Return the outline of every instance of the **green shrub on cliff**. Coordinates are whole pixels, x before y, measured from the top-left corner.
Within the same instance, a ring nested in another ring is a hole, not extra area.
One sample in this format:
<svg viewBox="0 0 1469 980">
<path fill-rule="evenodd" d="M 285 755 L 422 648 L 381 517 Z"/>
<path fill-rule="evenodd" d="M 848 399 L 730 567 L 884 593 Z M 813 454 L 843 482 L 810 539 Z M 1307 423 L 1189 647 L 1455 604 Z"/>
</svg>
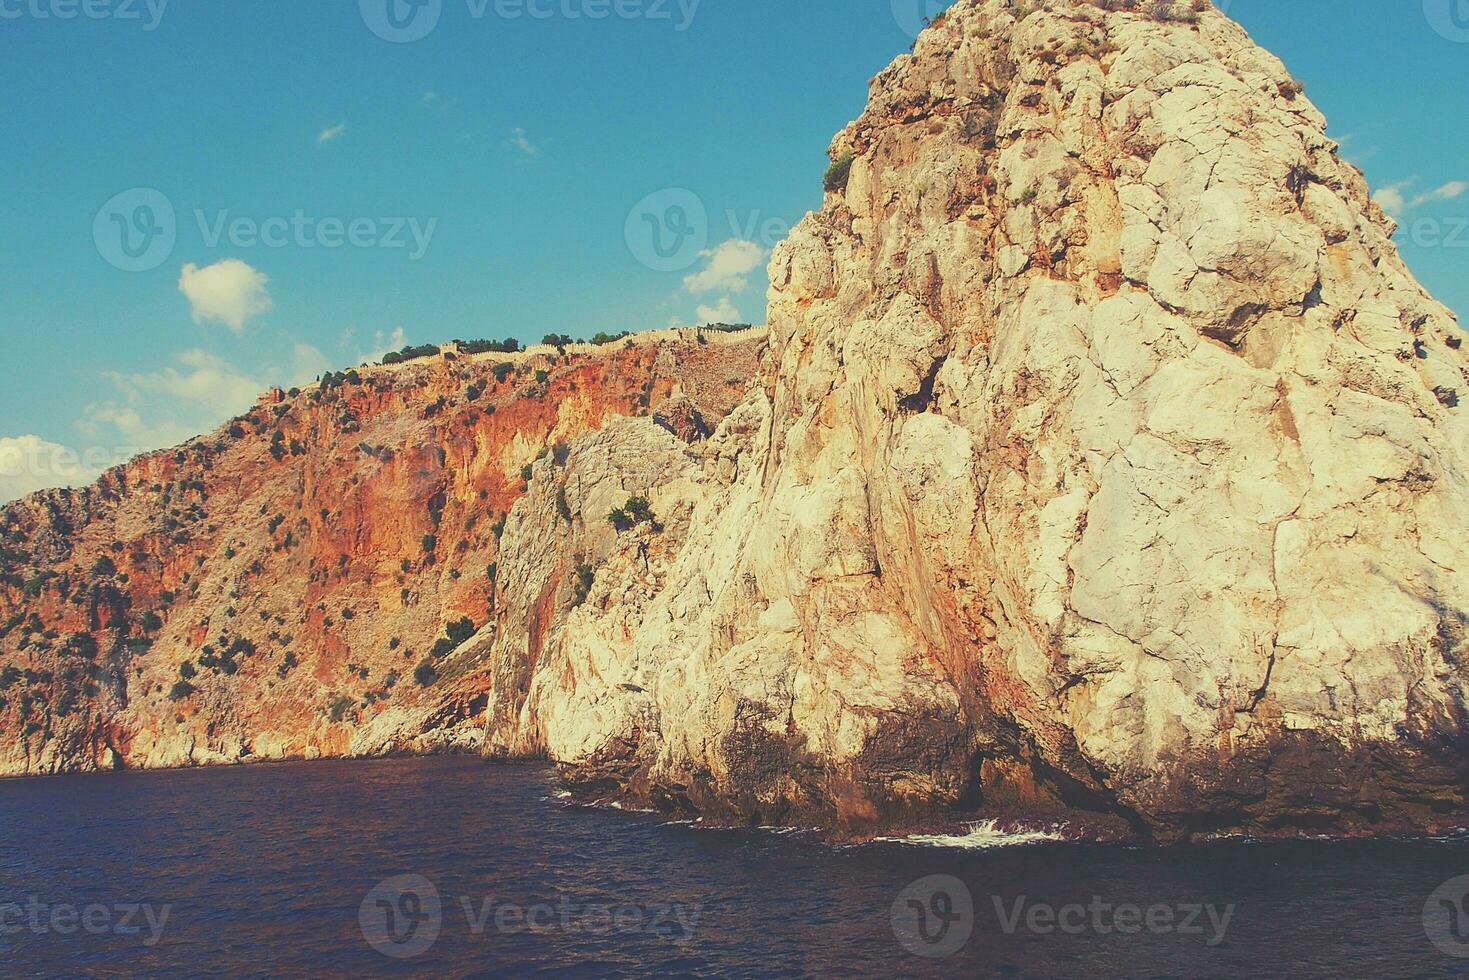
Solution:
<svg viewBox="0 0 1469 980">
<path fill-rule="evenodd" d="M 180 680 L 174 684 L 170 692 L 169 697 L 171 701 L 175 702 L 186 699 L 194 694 L 196 689 L 193 685 L 184 680 Z"/>
<path fill-rule="evenodd" d="M 457 646 L 467 641 L 475 635 L 477 629 L 469 617 L 463 617 L 458 621 L 449 625 L 447 629 L 447 635 Z"/>
<path fill-rule="evenodd" d="M 467 617 L 463 617 L 459 620 L 448 625 L 445 636 L 438 639 L 431 651 L 431 657 L 436 660 L 441 659 L 451 653 L 474 636 L 477 630 L 472 620 Z"/>
<path fill-rule="evenodd" d="M 574 585 L 573 608 L 578 607 L 584 603 L 588 597 L 595 580 L 595 571 L 590 565 L 579 561 L 576 571 L 576 578 Z"/>
<path fill-rule="evenodd" d="M 347 713 L 353 706 L 353 700 L 344 696 L 338 696 L 331 704 L 328 712 L 331 723 L 338 723 L 342 722 Z"/>
<path fill-rule="evenodd" d="M 630 530 L 640 524 L 647 523 L 652 524 L 656 527 L 657 522 L 648 499 L 639 496 L 630 498 L 624 506 L 609 513 L 608 522 L 619 532 Z"/>
<path fill-rule="evenodd" d="M 423 660 L 414 671 L 414 678 L 417 684 L 421 687 L 426 687 L 430 686 L 436 682 L 438 678 L 437 672 L 431 660 Z"/>
<path fill-rule="evenodd" d="M 828 192 L 840 192 L 845 190 L 849 179 L 851 168 L 855 159 L 855 153 L 848 151 L 838 156 L 831 164 L 825 173 L 823 180 L 824 189 Z"/>
</svg>

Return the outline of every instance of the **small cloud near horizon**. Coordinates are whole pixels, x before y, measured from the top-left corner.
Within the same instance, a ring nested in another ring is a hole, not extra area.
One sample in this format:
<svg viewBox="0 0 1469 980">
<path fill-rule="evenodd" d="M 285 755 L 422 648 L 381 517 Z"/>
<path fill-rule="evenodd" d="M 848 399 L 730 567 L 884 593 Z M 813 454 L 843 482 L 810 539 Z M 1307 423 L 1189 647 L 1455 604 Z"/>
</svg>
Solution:
<svg viewBox="0 0 1469 980">
<path fill-rule="evenodd" d="M 1406 193 L 1418 180 L 1413 178 L 1384 186 L 1373 195 L 1373 199 L 1386 212 L 1395 218 L 1400 218 L 1408 212 L 1433 202 L 1455 200 L 1469 192 L 1469 182 L 1458 180 L 1447 182 L 1434 189 L 1416 194 L 1409 198 Z"/>
<path fill-rule="evenodd" d="M 700 257 L 706 260 L 704 269 L 686 277 L 683 282 L 685 289 L 694 294 L 718 291 L 733 293 L 741 292 L 749 287 L 748 275 L 759 267 L 766 259 L 767 251 L 755 242 L 732 239 L 702 252 Z"/>
<path fill-rule="evenodd" d="M 1461 181 L 1450 181 L 1433 190 L 1414 197 L 1409 206 L 1415 208 L 1433 201 L 1457 199 L 1469 190 L 1469 182 Z"/>
<path fill-rule="evenodd" d="M 751 275 L 767 260 L 769 251 L 755 242 L 739 239 L 731 239 L 700 253 L 700 258 L 704 260 L 704 266 L 683 279 L 683 289 L 689 296 L 700 296 L 712 293 L 719 294 L 717 300 L 700 303 L 696 308 L 697 325 L 740 322 L 740 314 L 735 296 L 749 289 Z M 684 326 L 677 318 L 673 326 Z"/>
<path fill-rule="evenodd" d="M 528 157 L 533 158 L 540 156 L 542 150 L 542 146 L 532 142 L 524 128 L 517 127 L 512 133 L 507 142 Z"/>
<path fill-rule="evenodd" d="M 0 437 L 0 504 L 11 502 L 43 489 L 80 486 L 91 482 L 116 461 L 110 458 L 83 458 L 81 454 L 67 446 L 45 440 L 33 433 L 14 437 Z"/>
<path fill-rule="evenodd" d="M 357 360 L 361 363 L 379 363 L 387 353 L 401 350 L 407 343 L 405 332 L 401 325 L 389 333 L 385 333 L 380 330 L 375 332 L 373 338 L 373 349 L 369 352 L 358 356 Z"/>
<path fill-rule="evenodd" d="M 198 348 L 178 352 L 162 369 L 141 373 L 105 372 L 101 377 L 114 388 L 108 398 L 87 405 L 74 424 L 82 438 L 74 445 L 64 445 L 33 434 L 0 437 L 0 504 L 49 488 L 87 486 L 106 470 L 141 454 L 179 445 L 214 429 L 251 406 L 258 395 L 273 386 L 303 385 L 331 367 L 326 357 L 312 345 L 291 341 L 288 360 L 246 373 L 220 357 Z"/>
<path fill-rule="evenodd" d="M 338 139 L 347 133 L 347 123 L 345 120 L 338 124 L 321 130 L 317 137 L 316 144 L 320 146 Z"/>
<path fill-rule="evenodd" d="M 174 354 L 173 363 L 155 371 L 136 373 L 108 372 L 102 376 L 114 387 L 112 397 L 87 405 L 77 424 L 78 431 L 106 446 L 119 461 L 140 453 L 177 445 L 211 430 L 253 405 L 258 395 L 274 386 L 287 387 L 304 384 L 332 367 L 325 355 L 310 344 L 290 341 L 289 360 L 247 372 L 216 355 L 197 347 Z"/>
<path fill-rule="evenodd" d="M 696 313 L 701 325 L 713 323 L 734 323 L 739 321 L 740 314 L 731 296 L 724 296 L 713 306 L 701 305 L 697 308 Z"/>
</svg>

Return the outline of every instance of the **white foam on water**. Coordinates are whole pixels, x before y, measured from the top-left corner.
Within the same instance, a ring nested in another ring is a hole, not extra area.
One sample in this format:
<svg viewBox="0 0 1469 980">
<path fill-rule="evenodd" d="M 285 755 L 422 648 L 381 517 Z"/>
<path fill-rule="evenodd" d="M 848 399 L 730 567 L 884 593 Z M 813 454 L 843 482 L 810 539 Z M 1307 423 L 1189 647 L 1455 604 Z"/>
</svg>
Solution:
<svg viewBox="0 0 1469 980">
<path fill-rule="evenodd" d="M 894 838 L 890 837 L 878 838 L 874 842 L 980 850 L 1061 842 L 1068 840 L 1058 828 L 1040 829 L 1035 828 L 1013 829 L 1002 829 L 997 821 L 984 821 L 968 825 L 968 832 L 961 834 L 920 834 Z"/>
<path fill-rule="evenodd" d="M 656 810 L 640 808 L 625 805 L 619 801 L 613 800 L 601 803 L 597 803 L 590 805 L 594 808 L 609 809 L 623 812 L 641 814 L 652 814 L 657 812 Z"/>
</svg>

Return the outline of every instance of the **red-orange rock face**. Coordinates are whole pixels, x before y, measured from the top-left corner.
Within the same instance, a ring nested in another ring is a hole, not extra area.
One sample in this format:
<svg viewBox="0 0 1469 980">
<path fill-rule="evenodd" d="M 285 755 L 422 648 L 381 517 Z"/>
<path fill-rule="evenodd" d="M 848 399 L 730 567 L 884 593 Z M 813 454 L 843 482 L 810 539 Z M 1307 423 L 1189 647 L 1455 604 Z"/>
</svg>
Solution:
<svg viewBox="0 0 1469 980">
<path fill-rule="evenodd" d="M 735 404 L 755 369 L 764 337 L 751 334 L 704 343 L 678 334 L 526 354 L 429 359 L 339 374 L 305 390 L 269 393 L 248 413 L 211 436 L 119 466 L 89 489 L 43 492 L 0 510 L 4 557 L 0 590 L 0 775 L 131 767 L 152 767 L 473 747 L 487 680 L 473 669 L 444 667 L 444 654 L 493 618 L 499 539 L 507 513 L 526 491 L 525 470 L 539 458 L 619 416 L 653 415 L 667 401 L 717 422 Z"/>
</svg>

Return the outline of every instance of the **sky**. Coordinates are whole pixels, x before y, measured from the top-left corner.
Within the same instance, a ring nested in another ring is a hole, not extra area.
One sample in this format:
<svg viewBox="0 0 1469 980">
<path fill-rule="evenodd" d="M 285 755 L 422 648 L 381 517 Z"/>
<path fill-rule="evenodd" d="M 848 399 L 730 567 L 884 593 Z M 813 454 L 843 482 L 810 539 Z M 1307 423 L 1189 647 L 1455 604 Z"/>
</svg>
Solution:
<svg viewBox="0 0 1469 980">
<path fill-rule="evenodd" d="M 641 330 L 705 322 L 763 322 L 768 252 L 820 199 L 830 137 L 863 109 L 869 79 L 911 44 L 913 27 L 945 4 L 922 0 L 0 0 L 0 131 L 5 152 L 0 174 L 0 369 L 0 501 L 42 486 L 84 482 L 118 458 L 177 443 L 249 408 L 257 391 L 355 364 L 407 343 Z M 1398 239 L 1411 269 L 1452 309 L 1469 310 L 1469 0 L 1231 0 L 1221 5 L 1289 65 L 1383 203 L 1405 223 Z"/>
</svg>

